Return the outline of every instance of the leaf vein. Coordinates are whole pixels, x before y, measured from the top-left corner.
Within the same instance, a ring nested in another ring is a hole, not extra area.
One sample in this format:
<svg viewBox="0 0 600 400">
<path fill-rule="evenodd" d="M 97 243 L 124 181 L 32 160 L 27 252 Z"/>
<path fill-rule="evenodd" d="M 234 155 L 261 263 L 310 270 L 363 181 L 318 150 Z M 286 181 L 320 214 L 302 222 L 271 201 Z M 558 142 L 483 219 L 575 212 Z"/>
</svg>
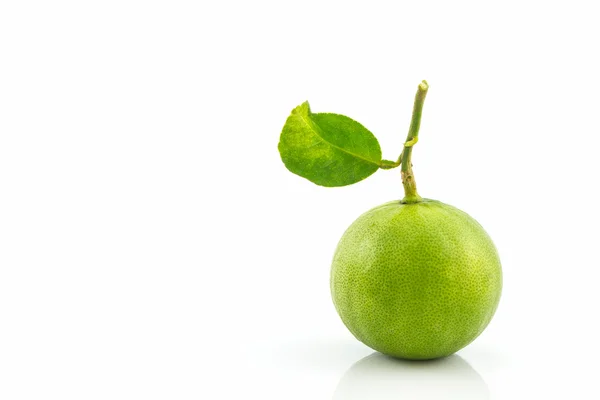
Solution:
<svg viewBox="0 0 600 400">
<path fill-rule="evenodd" d="M 340 151 L 350 155 L 354 157 L 367 162 L 374 165 L 378 166 L 381 164 L 368 159 L 367 159 L 349 151 L 334 144 L 328 141 L 321 136 L 318 131 L 313 128 L 310 122 L 317 126 L 319 126 L 313 121 L 309 121 L 308 116 L 301 114 L 299 114 L 302 120 L 307 127 L 319 138 L 324 142 L 336 149 Z"/>
</svg>

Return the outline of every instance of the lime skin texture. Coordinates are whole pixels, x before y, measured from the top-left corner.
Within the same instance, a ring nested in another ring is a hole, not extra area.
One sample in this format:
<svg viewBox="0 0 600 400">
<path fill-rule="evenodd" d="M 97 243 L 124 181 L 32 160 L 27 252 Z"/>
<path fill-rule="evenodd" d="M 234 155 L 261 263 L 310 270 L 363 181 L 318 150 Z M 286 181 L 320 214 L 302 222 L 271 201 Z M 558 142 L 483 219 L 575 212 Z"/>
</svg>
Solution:
<svg viewBox="0 0 600 400">
<path fill-rule="evenodd" d="M 501 295 L 502 285 L 502 272 L 498 253 L 491 239 L 478 222 L 461 210 L 438 201 L 425 199 L 417 203 L 407 204 L 395 201 L 378 206 L 361 215 L 345 232 L 336 249 L 332 265 L 330 286 L 334 305 L 344 324 L 357 339 L 373 349 L 390 356 L 404 359 L 423 360 L 448 356 L 466 346 L 482 333 L 494 315 Z"/>
</svg>

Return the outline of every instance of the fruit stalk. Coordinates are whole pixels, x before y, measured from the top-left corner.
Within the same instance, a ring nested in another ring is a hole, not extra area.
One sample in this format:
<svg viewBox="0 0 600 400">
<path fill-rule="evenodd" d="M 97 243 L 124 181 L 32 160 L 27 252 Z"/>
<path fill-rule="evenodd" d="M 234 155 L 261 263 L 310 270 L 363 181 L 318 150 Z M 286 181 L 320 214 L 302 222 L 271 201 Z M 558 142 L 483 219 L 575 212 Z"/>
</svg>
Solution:
<svg viewBox="0 0 600 400">
<path fill-rule="evenodd" d="M 419 85 L 415 98 L 411 122 L 404 148 L 400 156 L 401 168 L 401 177 L 405 192 L 405 197 L 401 202 L 406 204 L 422 202 L 421 196 L 417 192 L 416 184 L 413 173 L 411 160 L 412 152 L 412 147 L 418 140 L 418 136 L 423 106 L 429 86 L 424 79 Z"/>
</svg>

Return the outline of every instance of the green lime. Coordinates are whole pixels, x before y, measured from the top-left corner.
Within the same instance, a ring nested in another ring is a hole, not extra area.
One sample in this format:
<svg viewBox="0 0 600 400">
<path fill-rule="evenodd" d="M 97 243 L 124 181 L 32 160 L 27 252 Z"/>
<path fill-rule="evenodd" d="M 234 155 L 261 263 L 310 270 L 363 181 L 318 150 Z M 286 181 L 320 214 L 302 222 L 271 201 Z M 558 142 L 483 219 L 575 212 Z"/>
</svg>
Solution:
<svg viewBox="0 0 600 400">
<path fill-rule="evenodd" d="M 415 203 L 406 204 L 399 201 L 390 202 L 372 209 L 358 218 L 345 232 L 336 249 L 331 272 L 331 288 L 334 304 L 343 322 L 356 338 L 370 347 L 387 355 L 408 359 L 430 359 L 450 355 L 472 342 L 488 325 L 498 305 L 502 286 L 502 275 L 499 257 L 493 242 L 478 222 L 459 209 L 434 200 L 422 199 Z"/>
<path fill-rule="evenodd" d="M 458 209 L 435 200 L 423 199 L 418 193 L 412 166 L 412 150 L 418 139 L 424 102 L 430 85 L 423 80 L 418 86 L 409 131 L 400 155 L 396 161 L 381 159 L 382 153 L 376 137 L 361 124 L 343 115 L 327 113 L 312 113 L 307 101 L 291 111 L 282 131 L 278 148 L 284 163 L 290 171 L 319 185 L 329 187 L 344 186 L 361 181 L 380 169 L 388 170 L 399 167 L 405 194 L 403 199 L 378 206 L 359 217 L 345 232 L 336 249 L 331 272 L 331 291 L 335 306 L 343 322 L 356 338 L 372 348 L 390 356 L 408 359 L 431 359 L 450 355 L 472 342 L 486 328 L 496 311 L 502 290 L 502 272 L 499 257 L 493 242 L 477 221 Z"/>
</svg>

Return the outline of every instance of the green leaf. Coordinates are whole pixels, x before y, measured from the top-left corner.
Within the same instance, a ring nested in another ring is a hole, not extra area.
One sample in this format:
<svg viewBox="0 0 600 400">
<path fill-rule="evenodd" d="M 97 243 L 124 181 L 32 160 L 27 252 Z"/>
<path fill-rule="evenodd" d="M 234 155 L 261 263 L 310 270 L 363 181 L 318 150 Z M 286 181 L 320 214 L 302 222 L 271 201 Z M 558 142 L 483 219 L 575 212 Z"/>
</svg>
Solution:
<svg viewBox="0 0 600 400">
<path fill-rule="evenodd" d="M 381 151 L 379 143 L 373 134 L 362 125 L 348 117 L 342 115 L 327 113 L 311 113 L 308 101 L 293 109 L 282 130 L 278 147 L 282 159 L 285 165 L 290 171 L 319 185 L 329 187 L 344 186 L 359 182 L 377 171 L 381 163 Z"/>
</svg>

